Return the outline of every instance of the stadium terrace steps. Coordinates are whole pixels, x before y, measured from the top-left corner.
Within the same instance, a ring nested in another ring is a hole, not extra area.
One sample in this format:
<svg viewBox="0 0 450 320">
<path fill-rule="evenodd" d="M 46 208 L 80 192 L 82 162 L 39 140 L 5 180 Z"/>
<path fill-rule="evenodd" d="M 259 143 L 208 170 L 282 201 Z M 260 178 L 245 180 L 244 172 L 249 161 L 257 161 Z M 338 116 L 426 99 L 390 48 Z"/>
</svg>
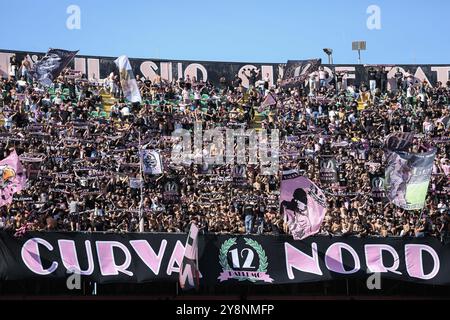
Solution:
<svg viewBox="0 0 450 320">
<path fill-rule="evenodd" d="M 116 100 L 111 94 L 104 92 L 101 93 L 101 94 L 103 105 L 103 110 L 108 113 L 110 113 L 111 109 L 111 107 L 116 101 Z"/>
</svg>

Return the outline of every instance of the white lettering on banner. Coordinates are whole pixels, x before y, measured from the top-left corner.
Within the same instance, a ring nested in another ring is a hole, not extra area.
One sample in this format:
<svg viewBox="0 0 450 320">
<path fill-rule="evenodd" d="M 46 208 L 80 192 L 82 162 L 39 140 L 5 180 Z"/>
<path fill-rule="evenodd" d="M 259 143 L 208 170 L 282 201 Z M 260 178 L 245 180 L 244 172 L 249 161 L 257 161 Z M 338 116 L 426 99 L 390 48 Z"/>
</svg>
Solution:
<svg viewBox="0 0 450 320">
<path fill-rule="evenodd" d="M 324 275 L 320 268 L 319 263 L 317 245 L 316 243 L 312 243 L 312 257 L 304 253 L 290 244 L 286 242 L 284 246 L 285 250 L 285 261 L 288 278 L 291 280 L 295 279 L 293 269 L 299 270 L 299 271 L 311 273 L 319 275 Z"/>
<path fill-rule="evenodd" d="M 431 279 L 435 277 L 439 271 L 440 267 L 440 260 L 438 255 L 435 250 L 431 247 L 426 245 L 416 244 L 406 244 L 405 247 L 405 262 L 407 270 L 409 276 L 420 279 L 427 280 Z M 428 252 L 433 259 L 433 268 L 431 272 L 427 274 L 425 274 L 423 262 L 423 252 Z"/>
<path fill-rule="evenodd" d="M 327 268 L 331 271 L 342 274 L 350 274 L 358 272 L 360 269 L 360 260 L 355 250 L 349 245 L 345 243 L 337 242 L 329 247 L 326 252 L 325 257 L 325 263 Z M 352 256 L 354 260 L 354 264 L 355 264 L 353 269 L 348 271 L 344 269 L 344 265 L 342 253 L 342 249 L 347 250 Z"/>
<path fill-rule="evenodd" d="M 177 80 L 181 79 L 183 78 L 183 74 L 182 63 L 177 63 Z"/>
<path fill-rule="evenodd" d="M 29 270 L 36 274 L 42 275 L 46 275 L 50 274 L 56 270 L 58 266 L 57 262 L 53 261 L 49 269 L 44 269 L 40 256 L 39 245 L 40 244 L 47 248 L 49 251 L 53 251 L 53 247 L 50 243 L 43 239 L 39 238 L 32 238 L 24 243 L 22 248 L 21 253 L 22 260 Z"/>
<path fill-rule="evenodd" d="M 266 77 L 266 74 L 268 74 L 269 80 L 269 86 L 273 86 L 274 84 L 273 66 L 268 66 L 265 65 L 261 66 L 261 71 L 263 79 L 267 78 Z"/>
<path fill-rule="evenodd" d="M 86 74 L 86 59 L 84 58 L 75 58 L 74 61 L 74 70 L 77 71 L 81 72 L 82 74 Z"/>
<path fill-rule="evenodd" d="M 93 59 L 89 58 L 87 59 L 88 71 L 88 75 L 87 73 L 88 79 L 90 79 L 96 80 L 100 79 L 100 74 L 99 59 Z"/>
<path fill-rule="evenodd" d="M 58 244 L 61 257 L 64 267 L 69 271 L 75 272 L 81 275 L 90 275 L 93 273 L 94 269 L 93 255 L 92 251 L 91 242 L 88 240 L 85 241 L 85 245 L 87 256 L 88 266 L 87 270 L 81 270 L 76 250 L 75 241 L 71 240 L 58 240 Z"/>
<path fill-rule="evenodd" d="M 9 62 L 12 55 L 12 53 L 2 53 L 4 52 L 0 53 L 0 76 L 6 78 L 8 77 L 9 73 L 9 66 L 10 66 Z"/>
<path fill-rule="evenodd" d="M 101 78 L 100 71 L 100 60 L 96 58 L 88 58 L 87 61 L 87 73 L 86 70 L 86 58 L 75 58 L 74 61 L 74 70 L 82 73 L 87 75 L 88 79 L 92 80 L 95 79 L 97 80 Z M 110 75 L 108 74 L 109 75 L 104 75 L 106 76 Z"/>
<path fill-rule="evenodd" d="M 425 81 L 431 84 L 431 83 L 424 72 L 420 66 L 419 66 L 416 71 L 414 77 L 415 75 L 415 78 L 420 80 L 421 82 Z"/>
<path fill-rule="evenodd" d="M 173 77 L 172 76 L 172 62 L 162 62 L 160 63 L 161 71 L 161 78 L 162 80 L 166 80 L 170 82 L 172 82 Z"/>
<path fill-rule="evenodd" d="M 130 241 L 130 244 L 141 259 L 152 271 L 156 275 L 158 275 L 167 244 L 167 240 L 161 240 L 161 246 L 157 255 L 148 242 L 144 240 L 134 240 Z"/>
<path fill-rule="evenodd" d="M 185 249 L 184 245 L 178 240 L 173 251 L 169 261 L 166 273 L 170 276 L 173 272 L 175 272 L 179 273 Z M 175 267 L 175 262 L 177 265 L 177 267 Z"/>
<path fill-rule="evenodd" d="M 388 90 L 393 90 L 397 89 L 397 84 L 395 76 L 396 72 L 397 74 L 397 69 L 404 74 L 405 76 L 406 72 L 402 67 L 393 67 L 388 73 L 387 78 L 388 76 Z"/>
<path fill-rule="evenodd" d="M 115 241 L 96 241 L 96 245 L 100 271 L 103 276 L 117 275 L 121 272 L 129 276 L 133 276 L 133 272 L 127 270 L 131 263 L 131 255 L 129 251 L 125 245 L 119 242 Z M 114 252 L 113 248 L 117 248 L 121 250 L 125 256 L 125 261 L 120 265 L 116 264 Z"/>
<path fill-rule="evenodd" d="M 395 249 L 391 246 L 382 244 L 373 244 L 369 245 L 365 245 L 365 253 L 366 261 L 368 272 L 373 273 L 381 273 L 390 272 L 401 275 L 401 272 L 397 271 L 398 267 L 399 269 L 400 260 L 399 256 Z M 383 251 L 390 253 L 394 261 L 392 266 L 390 267 L 385 266 L 383 262 Z"/>
<path fill-rule="evenodd" d="M 98 265 L 94 263 L 91 241 L 84 239 L 84 245 L 86 252 L 77 252 L 77 240 L 60 239 L 56 241 L 59 249 L 53 247 L 47 240 L 40 238 L 32 238 L 24 242 L 21 248 L 21 257 L 25 266 L 35 275 L 48 275 L 54 273 L 60 264 L 70 273 L 76 273 L 80 275 L 108 276 L 112 279 L 122 273 L 132 277 L 134 272 L 150 269 L 155 276 L 159 276 L 163 262 L 169 259 L 167 269 L 163 271 L 169 276 L 180 271 L 185 248 L 181 241 L 177 240 L 173 249 L 166 254 L 168 240 L 162 238 L 159 248 L 150 246 L 148 240 L 129 240 L 130 245 L 148 269 L 139 267 L 141 261 L 132 261 L 132 256 L 126 242 L 108 241 L 96 241 L 95 246 Z M 423 244 L 404 244 L 404 253 L 400 256 L 395 248 L 387 244 L 366 244 L 360 257 L 350 245 L 342 242 L 336 242 L 327 247 L 322 247 L 320 251 L 325 252 L 324 259 L 324 265 L 329 271 L 341 274 L 352 274 L 364 269 L 369 273 L 383 274 L 388 272 L 402 277 L 398 269 L 401 263 L 400 258 L 405 258 L 404 264 L 407 273 L 403 278 L 409 280 L 413 279 L 430 280 L 438 275 L 440 268 L 440 257 L 433 247 Z M 279 262 L 278 269 L 285 262 L 287 279 L 295 281 L 299 276 L 301 281 L 320 280 L 324 273 L 320 270 L 323 257 L 319 257 L 318 242 L 312 242 L 309 249 L 304 244 L 297 242 L 289 243 L 283 242 L 285 259 Z M 240 268 L 242 262 L 242 268 L 250 269 L 255 267 L 253 262 L 254 256 L 251 250 L 247 248 L 239 251 L 235 248 L 231 251 L 233 266 Z M 379 281 L 372 277 L 367 283 L 374 285 Z M 300 273 L 310 273 L 318 277 L 306 276 L 301 278 Z M 343 260 L 343 254 L 344 250 L 352 256 Z M 360 261 L 366 261 L 366 268 L 361 268 Z M 249 271 L 242 271 L 242 274 L 256 274 Z M 382 257 L 388 257 L 389 267 Z M 349 266 L 355 266 L 350 270 L 344 270 Z M 333 276 L 326 272 L 326 278 Z M 127 270 L 130 266 L 134 269 Z M 302 249 L 293 245 L 299 245 Z M 241 257 L 244 261 L 238 261 Z M 190 276 L 187 272 L 184 276 Z M 83 262 L 81 267 L 79 261 Z"/>
<path fill-rule="evenodd" d="M 185 77 L 185 80 L 188 74 L 191 80 L 192 80 L 194 76 L 197 80 L 198 81 L 207 81 L 208 77 L 208 74 L 206 69 L 203 65 L 196 63 L 192 63 L 187 66 L 184 73 Z M 199 70 L 200 70 L 202 74 L 202 77 L 198 77 L 197 72 Z"/>
<path fill-rule="evenodd" d="M 431 67 L 431 71 L 436 72 L 437 74 L 437 81 L 439 81 L 444 84 L 449 80 L 449 78 L 450 66 L 444 66 L 442 67 Z"/>
<path fill-rule="evenodd" d="M 143 61 L 140 66 L 140 70 L 143 76 L 147 79 L 153 82 L 157 79 L 158 75 L 156 72 L 157 69 L 158 71 L 158 66 L 152 61 Z"/>
</svg>

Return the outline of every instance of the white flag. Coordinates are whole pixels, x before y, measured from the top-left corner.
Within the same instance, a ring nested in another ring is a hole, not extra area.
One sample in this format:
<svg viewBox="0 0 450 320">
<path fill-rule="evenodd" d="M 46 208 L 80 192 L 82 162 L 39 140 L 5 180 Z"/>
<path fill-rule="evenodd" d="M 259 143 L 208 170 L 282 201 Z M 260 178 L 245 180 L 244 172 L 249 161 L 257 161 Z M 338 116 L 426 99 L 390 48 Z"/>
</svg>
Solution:
<svg viewBox="0 0 450 320">
<path fill-rule="evenodd" d="M 127 56 L 123 55 L 115 59 L 115 63 L 119 70 L 120 76 L 120 80 L 124 96 L 128 100 L 132 102 L 141 102 L 141 96 L 132 70 L 131 65 Z"/>
<path fill-rule="evenodd" d="M 145 174 L 156 175 L 161 174 L 163 173 L 162 162 L 161 157 L 158 151 L 145 150 L 141 150 L 141 159 L 143 166 L 143 173 Z"/>
<path fill-rule="evenodd" d="M 141 188 L 142 184 L 142 180 L 139 178 L 134 178 L 130 177 L 129 180 L 129 187 L 132 189 L 137 189 Z"/>
</svg>

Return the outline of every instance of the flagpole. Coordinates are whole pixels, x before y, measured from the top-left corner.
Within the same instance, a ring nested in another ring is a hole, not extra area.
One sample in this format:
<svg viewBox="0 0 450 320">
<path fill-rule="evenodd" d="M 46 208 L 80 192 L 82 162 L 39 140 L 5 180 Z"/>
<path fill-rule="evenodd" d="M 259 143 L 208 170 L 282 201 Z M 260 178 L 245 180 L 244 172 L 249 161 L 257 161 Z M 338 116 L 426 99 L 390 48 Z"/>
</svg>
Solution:
<svg viewBox="0 0 450 320">
<path fill-rule="evenodd" d="M 143 175 L 143 171 L 142 166 L 143 166 L 142 162 L 141 147 L 142 149 L 141 142 L 141 134 L 139 130 L 138 134 L 139 140 L 139 159 L 140 167 L 139 165 L 140 171 L 140 195 L 139 214 L 139 232 L 144 232 L 144 226 L 143 207 L 143 180 L 144 182 Z"/>
</svg>

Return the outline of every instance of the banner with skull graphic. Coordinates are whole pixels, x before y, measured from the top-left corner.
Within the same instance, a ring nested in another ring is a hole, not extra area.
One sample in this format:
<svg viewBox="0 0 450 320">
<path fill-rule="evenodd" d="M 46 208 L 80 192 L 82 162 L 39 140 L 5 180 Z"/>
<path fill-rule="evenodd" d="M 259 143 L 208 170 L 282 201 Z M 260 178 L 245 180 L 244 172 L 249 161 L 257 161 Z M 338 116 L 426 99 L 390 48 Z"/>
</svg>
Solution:
<svg viewBox="0 0 450 320">
<path fill-rule="evenodd" d="M 141 159 L 143 167 L 143 172 L 144 174 L 155 175 L 161 174 L 163 173 L 163 169 L 161 157 L 159 152 L 158 151 L 148 150 L 142 150 L 141 153 Z"/>
</svg>

